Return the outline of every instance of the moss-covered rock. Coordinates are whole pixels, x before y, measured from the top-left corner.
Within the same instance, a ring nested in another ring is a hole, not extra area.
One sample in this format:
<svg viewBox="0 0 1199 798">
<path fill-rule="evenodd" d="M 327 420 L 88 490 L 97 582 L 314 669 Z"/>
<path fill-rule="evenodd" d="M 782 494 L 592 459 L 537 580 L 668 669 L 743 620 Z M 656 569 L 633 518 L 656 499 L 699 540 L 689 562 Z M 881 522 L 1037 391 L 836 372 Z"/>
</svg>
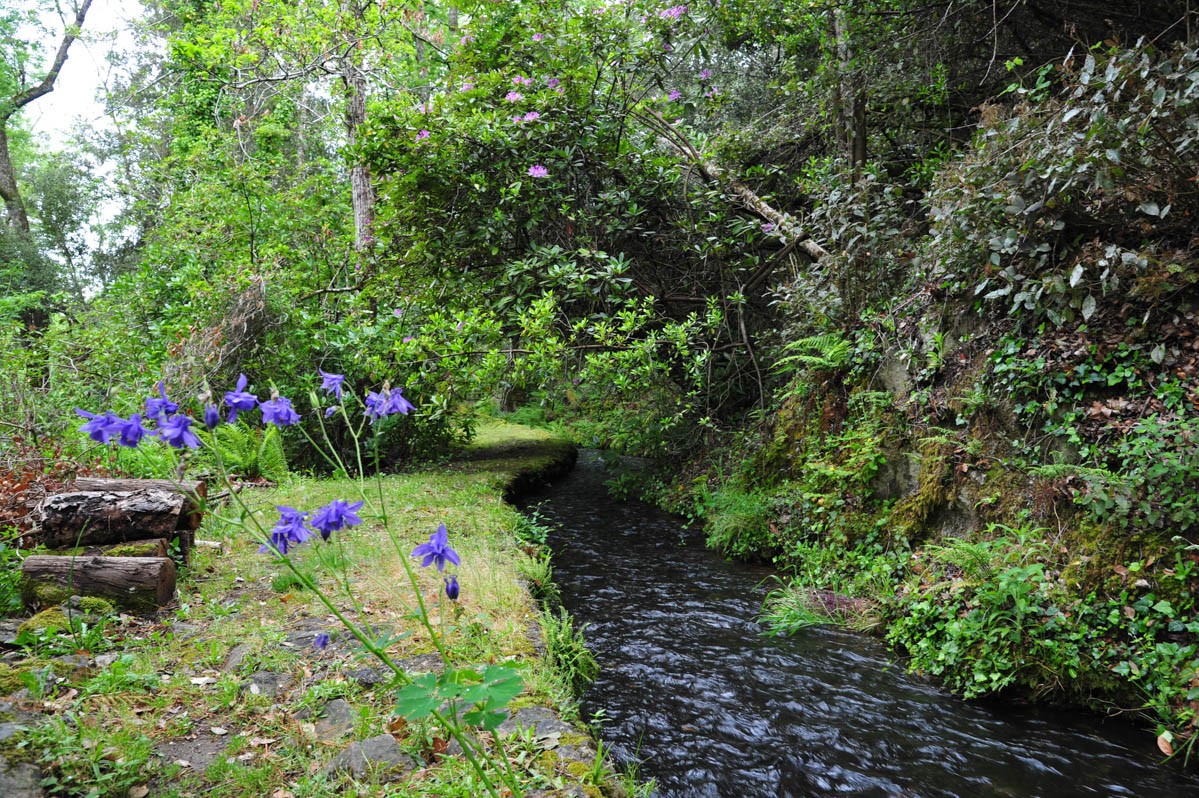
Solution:
<svg viewBox="0 0 1199 798">
<path fill-rule="evenodd" d="M 67 617 L 62 608 L 57 605 L 36 614 L 21 624 L 18 630 L 18 634 L 34 634 L 46 628 L 68 629 L 70 625 Z"/>
<path fill-rule="evenodd" d="M 110 602 L 104 598 L 92 596 L 85 596 L 78 599 L 78 608 L 89 615 L 101 616 L 115 614 L 116 610 L 115 606 Z"/>
<path fill-rule="evenodd" d="M 23 604 L 27 607 L 48 607 L 60 604 L 68 599 L 70 593 L 63 586 L 50 582 L 22 579 L 20 587 L 20 591 Z"/>
</svg>

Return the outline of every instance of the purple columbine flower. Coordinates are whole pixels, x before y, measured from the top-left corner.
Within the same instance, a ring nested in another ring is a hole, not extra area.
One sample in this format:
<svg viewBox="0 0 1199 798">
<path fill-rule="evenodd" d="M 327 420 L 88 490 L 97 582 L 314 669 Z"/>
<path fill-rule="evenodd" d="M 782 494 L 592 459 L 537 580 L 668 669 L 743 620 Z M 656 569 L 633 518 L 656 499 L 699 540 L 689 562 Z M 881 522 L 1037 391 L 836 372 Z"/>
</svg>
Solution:
<svg viewBox="0 0 1199 798">
<path fill-rule="evenodd" d="M 459 596 L 460 590 L 456 575 L 451 575 L 451 576 L 444 578 L 445 586 L 445 592 L 448 598 L 452 600 L 457 600 Z"/>
<path fill-rule="evenodd" d="M 210 431 L 214 430 L 220 423 L 220 418 L 219 407 L 209 404 L 205 406 L 204 415 L 204 426 Z"/>
<path fill-rule="evenodd" d="M 248 381 L 247 377 L 243 374 L 239 374 L 235 390 L 226 392 L 223 402 L 232 409 L 228 418 L 230 423 L 236 422 L 238 412 L 247 412 L 254 409 L 259 403 L 256 396 L 245 391 Z"/>
<path fill-rule="evenodd" d="M 504 99 L 511 103 L 515 103 L 521 101 L 523 98 L 523 94 L 515 91 L 511 91 L 506 94 Z"/>
<path fill-rule="evenodd" d="M 260 546 L 259 553 L 268 553 L 276 549 L 280 554 L 286 554 L 288 549 L 307 541 L 311 536 L 305 525 L 308 513 L 286 506 L 275 506 L 280 513 L 280 519 L 273 528 L 268 543 Z"/>
<path fill-rule="evenodd" d="M 363 506 L 362 500 L 351 504 L 341 500 L 335 500 L 314 512 L 310 526 L 319 532 L 323 540 L 328 540 L 332 532 L 343 528 L 357 525 L 364 522 L 355 512 Z"/>
<path fill-rule="evenodd" d="M 325 412 L 325 418 L 331 417 L 339 408 L 339 406 L 332 406 L 327 408 Z"/>
<path fill-rule="evenodd" d="M 331 640 L 330 635 L 327 633 L 321 632 L 315 638 L 313 644 L 315 648 L 322 651 L 326 649 Z"/>
<path fill-rule="evenodd" d="M 424 557 L 420 567 L 427 567 L 431 564 L 436 564 L 439 571 L 444 571 L 445 563 L 449 561 L 456 566 L 461 564 L 459 556 L 448 544 L 448 532 L 443 522 L 438 528 L 436 532 L 431 534 L 428 542 L 415 547 L 410 556 L 416 558 Z"/>
<path fill-rule="evenodd" d="M 139 445 L 142 438 L 148 435 L 153 435 L 154 433 L 142 425 L 140 414 L 134 413 L 128 420 L 122 421 L 119 427 L 119 438 L 118 443 L 122 446 L 133 448 Z"/>
<path fill-rule="evenodd" d="M 110 411 L 106 411 L 102 416 L 94 414 L 76 407 L 75 411 L 78 416 L 89 420 L 77 429 L 87 434 L 89 438 L 100 443 L 108 443 L 110 438 L 121 433 L 121 428 L 125 421 Z"/>
<path fill-rule="evenodd" d="M 386 406 L 388 413 L 399 413 L 405 415 L 416 408 L 402 395 L 402 388 L 394 388 L 390 392 Z"/>
<path fill-rule="evenodd" d="M 148 397 L 145 401 L 146 413 L 146 417 L 156 419 L 161 415 L 170 416 L 176 413 L 179 408 L 178 404 L 168 399 L 165 393 L 164 381 L 160 381 L 157 386 L 161 398 L 155 397 Z"/>
<path fill-rule="evenodd" d="M 540 164 L 536 164 L 529 167 L 528 172 L 528 176 L 535 178 L 543 178 L 548 177 L 549 173 L 546 167 Z"/>
<path fill-rule="evenodd" d="M 318 368 L 318 371 L 322 378 L 322 382 L 321 389 L 329 393 L 333 393 L 339 401 L 342 399 L 343 384 L 345 380 L 345 376 L 339 374 L 327 373 Z"/>
<path fill-rule="evenodd" d="M 279 427 L 294 425 L 300 421 L 300 416 L 294 409 L 290 400 L 284 397 L 276 397 L 260 405 L 264 422 L 274 424 Z"/>
<path fill-rule="evenodd" d="M 160 421 L 158 429 L 158 435 L 163 441 L 176 448 L 198 448 L 202 443 L 190 429 L 193 420 L 188 416 L 181 414 L 176 414 Z"/>
<path fill-rule="evenodd" d="M 373 421 L 388 415 L 387 404 L 387 397 L 380 393 L 373 392 L 368 393 L 365 400 L 366 408 L 366 415 Z"/>
</svg>

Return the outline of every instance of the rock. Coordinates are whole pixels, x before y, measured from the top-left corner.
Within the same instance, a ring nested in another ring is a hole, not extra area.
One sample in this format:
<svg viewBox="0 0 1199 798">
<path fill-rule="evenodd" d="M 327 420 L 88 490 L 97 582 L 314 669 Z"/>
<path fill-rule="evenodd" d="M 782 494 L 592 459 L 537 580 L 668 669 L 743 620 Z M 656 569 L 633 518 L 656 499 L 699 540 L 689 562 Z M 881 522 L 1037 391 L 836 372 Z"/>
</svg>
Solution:
<svg viewBox="0 0 1199 798">
<path fill-rule="evenodd" d="M 369 667 L 355 669 L 345 672 L 345 677 L 368 689 L 387 683 L 389 679 L 381 670 Z"/>
<path fill-rule="evenodd" d="M 325 769 L 326 774 L 346 773 L 356 779 L 364 777 L 372 770 L 381 770 L 390 771 L 395 775 L 401 776 L 417 768 L 418 764 L 413 758 L 402 752 L 399 745 L 390 734 L 382 734 L 362 741 L 353 742 L 329 762 Z"/>
<path fill-rule="evenodd" d="M 355 708 L 343 699 L 335 699 L 325 704 L 319 712 L 313 712 L 310 708 L 306 708 L 295 714 L 296 720 L 310 719 L 313 715 L 318 715 L 314 724 L 315 731 L 318 739 L 325 742 L 331 742 L 350 732 L 358 718 L 359 714 Z"/>
<path fill-rule="evenodd" d="M 186 622 L 178 621 L 169 626 L 167 630 L 176 640 L 183 641 L 195 636 L 199 631 L 197 626 Z"/>
<path fill-rule="evenodd" d="M 432 653 L 395 660 L 395 664 L 409 674 L 418 673 L 440 673 L 444 670 L 444 666 L 439 655 Z"/>
<path fill-rule="evenodd" d="M 518 709 L 500 724 L 496 730 L 497 735 L 509 735 L 521 729 L 531 729 L 536 736 L 545 736 L 553 733 L 566 734 L 579 734 L 577 730 L 561 720 L 553 710 L 546 707 L 536 706 L 529 706 Z"/>
<path fill-rule="evenodd" d="M 13 722 L 2 722 L 0 725 L 0 742 L 7 740 L 19 733 L 26 730 L 26 726 L 22 724 Z"/>
<path fill-rule="evenodd" d="M 457 739 L 451 737 L 448 743 L 445 752 L 441 755 L 444 757 L 458 757 L 464 755 L 464 749 Z M 473 750 L 478 751 L 481 746 L 480 741 L 472 735 L 466 734 L 465 736 L 469 744 Z"/>
<path fill-rule="evenodd" d="M 0 756 L 0 794 L 6 798 L 41 798 L 44 794 L 41 787 L 42 773 L 36 766 L 28 763 L 17 764 L 10 767 L 8 763 L 4 758 Z"/>
<path fill-rule="evenodd" d="M 9 645 L 15 645 L 21 621 L 17 620 L 4 620 L 0 622 L 0 644 Z"/>
<path fill-rule="evenodd" d="M 233 647 L 227 656 L 224 664 L 222 670 L 226 674 L 234 672 L 238 669 L 251 649 L 251 644 L 247 643 L 242 643 Z"/>
<path fill-rule="evenodd" d="M 108 668 L 116 661 L 120 658 L 121 654 L 117 653 L 99 654 L 94 658 L 97 667 L 104 669 Z"/>
<path fill-rule="evenodd" d="M 70 669 L 69 677 L 80 677 L 86 675 L 91 667 L 91 660 L 88 656 L 79 654 L 70 654 L 53 657 L 53 661 L 62 663 Z M 55 669 L 57 673 L 62 674 L 65 669 Z"/>
<path fill-rule="evenodd" d="M 292 683 L 291 677 L 287 675 L 269 671 L 258 671 L 249 676 L 244 688 L 254 695 L 263 695 L 269 697 L 276 697 L 287 689 Z"/>
</svg>

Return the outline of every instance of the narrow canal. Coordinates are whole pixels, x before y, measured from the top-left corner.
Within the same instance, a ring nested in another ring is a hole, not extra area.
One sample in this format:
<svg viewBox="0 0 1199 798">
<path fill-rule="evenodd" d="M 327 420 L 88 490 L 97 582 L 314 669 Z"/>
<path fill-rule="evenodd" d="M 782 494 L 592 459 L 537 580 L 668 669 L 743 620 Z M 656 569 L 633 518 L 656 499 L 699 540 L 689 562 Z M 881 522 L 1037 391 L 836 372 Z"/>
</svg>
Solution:
<svg viewBox="0 0 1199 798">
<path fill-rule="evenodd" d="M 582 701 L 585 717 L 602 712 L 601 735 L 619 759 L 640 761 L 640 775 L 656 780 L 661 798 L 760 798 L 824 796 L 1199 796 L 1199 777 L 1160 764 L 1150 735 L 1124 724 L 1059 710 L 1032 710 L 961 701 L 906 671 L 879 640 L 834 628 L 812 628 L 789 638 L 764 637 L 757 621 L 769 569 L 728 562 L 703 547 L 702 537 L 683 529 L 678 519 L 641 502 L 615 502 L 605 493 L 603 471 L 595 452 L 582 452 L 577 469 L 563 481 L 523 501 L 524 508 L 535 507 L 558 528 L 550 537 L 555 575 L 567 609 L 588 628 L 585 635 L 603 670 Z"/>
</svg>

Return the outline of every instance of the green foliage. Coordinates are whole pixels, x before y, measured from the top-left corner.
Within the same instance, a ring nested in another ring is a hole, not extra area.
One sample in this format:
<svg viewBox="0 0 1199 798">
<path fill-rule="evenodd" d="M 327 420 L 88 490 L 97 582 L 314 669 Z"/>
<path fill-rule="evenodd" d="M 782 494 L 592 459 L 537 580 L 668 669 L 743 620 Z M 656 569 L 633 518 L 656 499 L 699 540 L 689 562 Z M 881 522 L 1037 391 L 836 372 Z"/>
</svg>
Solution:
<svg viewBox="0 0 1199 798">
<path fill-rule="evenodd" d="M 0 616 L 6 617 L 17 613 L 23 608 L 19 587 L 21 571 L 20 566 L 25 554 L 17 546 L 19 532 L 11 528 L 0 531 Z"/>
<path fill-rule="evenodd" d="M 263 430 L 240 422 L 218 426 L 208 437 L 215 443 L 215 450 L 208 454 L 212 461 L 210 466 L 216 471 L 218 460 L 227 472 L 249 478 L 261 477 L 276 482 L 286 478 L 288 470 L 280 435 L 276 427 L 269 425 Z"/>
<path fill-rule="evenodd" d="M 69 710 L 60 716 L 48 718 L 46 722 L 35 725 L 17 743 L 18 750 L 28 751 L 47 774 L 41 785 L 52 794 L 83 796 L 90 798 L 113 798 L 123 796 L 143 779 L 154 747 L 153 741 L 130 725 L 106 730 Z"/>
<path fill-rule="evenodd" d="M 561 675 L 564 682 L 578 695 L 597 677 L 600 665 L 587 647 L 584 635 L 585 627 L 576 627 L 572 618 L 564 607 L 559 607 L 557 616 L 547 608 L 543 609 L 539 616 L 545 647 L 544 656 Z"/>
</svg>

